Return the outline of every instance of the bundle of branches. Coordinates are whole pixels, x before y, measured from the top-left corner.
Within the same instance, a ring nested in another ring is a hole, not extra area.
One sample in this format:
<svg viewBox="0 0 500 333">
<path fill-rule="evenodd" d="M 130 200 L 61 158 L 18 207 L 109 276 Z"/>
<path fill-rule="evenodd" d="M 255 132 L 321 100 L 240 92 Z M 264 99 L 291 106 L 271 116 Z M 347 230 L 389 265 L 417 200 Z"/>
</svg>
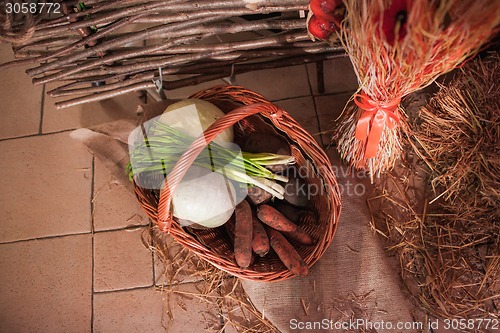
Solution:
<svg viewBox="0 0 500 333">
<path fill-rule="evenodd" d="M 499 56 L 495 55 L 484 60 L 478 59 L 467 64 L 449 85 L 440 87 L 439 91 L 421 111 L 408 133 L 412 141 L 408 151 L 412 151 L 411 146 L 416 149 L 416 154 L 412 153 L 414 162 L 393 170 L 381 179 L 380 193 L 369 201 L 374 219 L 374 226 L 390 243 L 389 249 L 395 251 L 400 258 L 402 278 L 424 311 L 440 318 L 467 318 L 498 319 L 500 307 L 500 213 L 498 207 L 500 196 L 498 188 L 500 182 L 499 163 L 500 122 Z"/>
<path fill-rule="evenodd" d="M 149 89 L 173 89 L 259 69 L 293 65 L 322 60 L 345 55 L 340 46 L 312 43 L 307 34 L 305 12 L 308 0 L 264 0 L 260 1 L 240 0 L 233 1 L 185 0 L 154 0 L 84 1 L 66 0 L 61 2 L 61 7 L 52 7 L 51 18 L 47 19 L 45 13 L 12 17 L 6 18 L 9 23 L 0 33 L 5 39 L 13 44 L 15 56 L 18 60 L 0 65 L 0 70 L 11 66 L 38 63 L 36 67 L 27 70 L 35 85 L 65 81 L 62 85 L 47 92 L 52 97 L 79 96 L 56 104 L 58 108 L 100 100 L 133 91 Z M 59 17 L 54 17 L 56 9 L 60 11 Z"/>
<path fill-rule="evenodd" d="M 338 148 L 343 158 L 356 168 L 366 168 L 371 174 L 380 173 L 392 168 L 402 149 L 400 141 L 400 125 L 407 121 L 400 102 L 403 97 L 432 83 L 438 76 L 455 68 L 475 52 L 494 35 L 500 21 L 500 2 L 487 0 L 469 1 L 454 0 L 438 1 L 429 0 L 421 1 L 393 0 L 346 0 L 347 15 L 342 28 L 343 42 L 355 69 L 361 89 L 353 98 L 354 103 L 350 103 L 345 111 L 335 138 L 338 142 Z"/>
</svg>

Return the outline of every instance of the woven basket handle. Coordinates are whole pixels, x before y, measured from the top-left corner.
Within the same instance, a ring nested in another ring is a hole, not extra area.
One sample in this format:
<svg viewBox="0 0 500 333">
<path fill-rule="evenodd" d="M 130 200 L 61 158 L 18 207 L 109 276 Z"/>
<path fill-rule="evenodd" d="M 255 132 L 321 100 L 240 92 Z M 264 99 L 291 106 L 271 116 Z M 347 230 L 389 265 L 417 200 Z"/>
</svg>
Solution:
<svg viewBox="0 0 500 333">
<path fill-rule="evenodd" d="M 281 118 L 283 111 L 276 106 L 270 103 L 254 103 L 256 104 L 246 105 L 233 110 L 217 120 L 208 128 L 194 141 L 191 144 L 179 159 L 167 177 L 165 184 L 160 192 L 160 197 L 158 206 L 157 223 L 160 230 L 169 233 L 173 222 L 173 216 L 170 210 L 172 197 L 173 193 L 187 172 L 189 168 L 198 156 L 215 137 L 226 129 L 243 119 L 247 117 L 258 113 L 268 118 Z"/>
</svg>

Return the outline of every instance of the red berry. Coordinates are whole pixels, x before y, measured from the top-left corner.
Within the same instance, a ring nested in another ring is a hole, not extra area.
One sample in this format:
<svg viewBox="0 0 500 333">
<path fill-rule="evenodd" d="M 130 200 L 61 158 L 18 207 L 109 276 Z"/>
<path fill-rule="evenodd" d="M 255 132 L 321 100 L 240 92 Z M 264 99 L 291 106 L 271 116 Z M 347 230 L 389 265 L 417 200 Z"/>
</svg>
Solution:
<svg viewBox="0 0 500 333">
<path fill-rule="evenodd" d="M 324 19 L 333 19 L 336 15 L 336 10 L 341 4 L 342 6 L 342 1 L 332 0 L 311 0 L 309 5 L 314 15 L 315 15 Z"/>
<path fill-rule="evenodd" d="M 389 7 L 383 12 L 382 30 L 385 36 L 388 43 L 394 45 L 396 38 L 399 42 L 404 38 L 407 32 L 407 15 L 409 8 L 409 0 L 393 0 Z M 396 36 L 397 25 L 399 26 L 398 35 Z"/>
<path fill-rule="evenodd" d="M 315 15 L 312 15 L 309 21 L 308 25 L 308 29 L 311 34 L 316 38 L 325 40 L 328 39 L 337 28 L 334 21 L 326 19 L 321 18 Z"/>
</svg>

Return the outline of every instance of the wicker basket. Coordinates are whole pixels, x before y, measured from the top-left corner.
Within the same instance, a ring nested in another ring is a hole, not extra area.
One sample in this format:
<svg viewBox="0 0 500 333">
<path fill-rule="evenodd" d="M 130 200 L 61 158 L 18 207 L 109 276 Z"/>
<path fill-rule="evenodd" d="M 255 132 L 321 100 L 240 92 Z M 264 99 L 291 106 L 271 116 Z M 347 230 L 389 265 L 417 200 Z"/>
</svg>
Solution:
<svg viewBox="0 0 500 333">
<path fill-rule="evenodd" d="M 323 255 L 334 237 L 341 208 L 339 189 L 327 156 L 317 144 L 313 137 L 308 133 L 285 111 L 264 99 L 261 95 L 238 86 L 219 86 L 199 92 L 191 97 L 206 100 L 218 106 L 226 115 L 214 123 L 200 138 L 196 139 L 178 161 L 167 177 L 167 184 L 159 193 L 139 187 L 135 182 L 135 191 L 139 202 L 151 219 L 163 231 L 169 233 L 181 244 L 215 266 L 235 276 L 246 279 L 260 281 L 277 281 L 286 279 L 294 276 L 283 264 L 273 251 L 262 258 L 258 257 L 252 265 L 246 269 L 242 269 L 236 264 L 232 245 L 224 227 L 200 230 L 200 229 L 183 228 L 174 220 L 170 211 L 171 194 L 199 153 L 224 129 L 237 123 L 234 127 L 236 144 L 240 144 L 245 136 L 257 132 L 283 136 L 292 146 L 292 154 L 296 159 L 297 167 L 301 168 L 302 172 L 307 171 L 307 184 L 314 184 L 315 188 L 320 189 L 317 194 L 311 196 L 311 201 L 319 215 L 319 222 L 304 220 L 301 225 L 315 239 L 315 245 L 309 246 L 293 243 L 298 252 L 310 268 Z"/>
</svg>

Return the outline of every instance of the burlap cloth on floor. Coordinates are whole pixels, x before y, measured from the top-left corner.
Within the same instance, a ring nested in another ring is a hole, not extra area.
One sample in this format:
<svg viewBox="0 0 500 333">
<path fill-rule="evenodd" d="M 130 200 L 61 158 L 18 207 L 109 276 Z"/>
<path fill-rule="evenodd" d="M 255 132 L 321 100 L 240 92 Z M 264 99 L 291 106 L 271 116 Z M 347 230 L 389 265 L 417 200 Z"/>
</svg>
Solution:
<svg viewBox="0 0 500 333">
<path fill-rule="evenodd" d="M 248 295 L 259 310 L 282 332 L 399 332 L 412 332 L 416 330 L 395 328 L 399 323 L 409 323 L 413 321 L 412 312 L 413 306 L 402 290 L 395 259 L 388 256 L 374 231 L 370 226 L 371 217 L 365 200 L 371 192 L 369 179 L 362 174 L 347 175 L 347 167 L 341 165 L 333 149 L 327 150 L 337 172 L 337 178 L 342 194 L 343 207 L 337 233 L 332 244 L 325 254 L 312 268 L 308 277 L 302 278 L 296 277 L 283 282 L 263 283 L 244 281 L 243 285 Z M 83 142 L 123 185 L 133 193 L 133 188 L 124 171 L 129 159 L 127 141 L 128 135 L 140 121 L 159 115 L 166 107 L 165 101 L 139 107 L 139 120 L 123 120 L 72 132 L 72 137 Z M 351 326 L 357 319 L 360 326 Z M 317 329 L 310 329 L 315 323 Z M 393 329 L 386 329 L 392 325 Z"/>
</svg>

